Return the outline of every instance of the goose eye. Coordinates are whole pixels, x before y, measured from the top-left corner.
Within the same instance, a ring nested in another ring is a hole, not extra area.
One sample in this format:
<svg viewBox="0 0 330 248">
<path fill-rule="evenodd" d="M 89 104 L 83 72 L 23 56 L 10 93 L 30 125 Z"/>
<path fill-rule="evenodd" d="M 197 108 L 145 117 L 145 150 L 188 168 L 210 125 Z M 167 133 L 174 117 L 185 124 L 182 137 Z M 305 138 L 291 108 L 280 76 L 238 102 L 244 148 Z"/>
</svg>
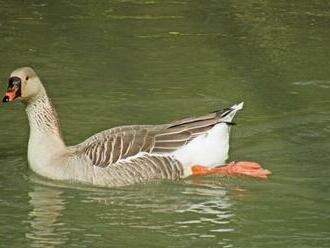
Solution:
<svg viewBox="0 0 330 248">
<path fill-rule="evenodd" d="M 28 80 L 29 78 L 30 77 L 26 76 L 25 80 Z"/>
</svg>

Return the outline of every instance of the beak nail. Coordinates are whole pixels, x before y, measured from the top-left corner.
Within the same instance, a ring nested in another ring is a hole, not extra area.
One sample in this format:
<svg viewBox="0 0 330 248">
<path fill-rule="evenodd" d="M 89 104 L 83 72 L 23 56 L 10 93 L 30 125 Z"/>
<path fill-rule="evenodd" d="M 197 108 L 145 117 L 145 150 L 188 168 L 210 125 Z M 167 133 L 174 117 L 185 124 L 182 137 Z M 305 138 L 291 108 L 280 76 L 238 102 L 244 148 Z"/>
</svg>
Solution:
<svg viewBox="0 0 330 248">
<path fill-rule="evenodd" d="M 3 97 L 2 102 L 9 102 L 9 97 L 7 95 Z"/>
</svg>

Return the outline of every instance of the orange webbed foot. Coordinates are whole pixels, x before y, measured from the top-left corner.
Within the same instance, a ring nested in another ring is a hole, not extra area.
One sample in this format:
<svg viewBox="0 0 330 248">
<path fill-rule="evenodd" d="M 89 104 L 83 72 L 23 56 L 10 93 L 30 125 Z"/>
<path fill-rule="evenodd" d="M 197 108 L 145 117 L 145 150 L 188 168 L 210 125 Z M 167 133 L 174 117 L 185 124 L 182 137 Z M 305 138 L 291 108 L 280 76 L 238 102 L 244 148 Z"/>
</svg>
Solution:
<svg viewBox="0 0 330 248">
<path fill-rule="evenodd" d="M 255 162 L 243 161 L 239 161 L 241 162 L 231 162 L 227 164 L 224 166 L 218 167 L 214 167 L 212 168 L 200 165 L 196 165 L 192 166 L 192 175 L 200 175 L 221 174 L 229 174 L 243 176 L 248 176 L 258 178 L 266 179 L 272 173 L 268 170 L 262 168 L 261 165 Z"/>
<path fill-rule="evenodd" d="M 272 174 L 269 170 L 265 169 L 259 164 L 255 162 L 245 161 L 236 162 L 234 161 L 221 168 L 227 171 L 227 174 L 230 174 L 244 176 L 249 176 L 253 177 L 266 179 L 270 175 Z"/>
</svg>

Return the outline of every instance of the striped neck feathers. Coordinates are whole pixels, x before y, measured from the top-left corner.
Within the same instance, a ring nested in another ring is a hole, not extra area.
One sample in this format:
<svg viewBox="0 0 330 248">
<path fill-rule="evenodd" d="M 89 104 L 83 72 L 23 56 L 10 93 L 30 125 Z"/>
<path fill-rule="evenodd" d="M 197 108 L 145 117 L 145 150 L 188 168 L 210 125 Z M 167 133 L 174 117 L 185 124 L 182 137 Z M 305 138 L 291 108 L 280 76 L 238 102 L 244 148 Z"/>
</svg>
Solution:
<svg viewBox="0 0 330 248">
<path fill-rule="evenodd" d="M 62 139 L 62 134 L 57 114 L 54 107 L 51 102 L 46 93 L 31 102 L 27 103 L 26 110 L 28 117 L 31 129 L 36 130 L 42 133 L 50 133 L 54 134 L 58 136 Z"/>
</svg>

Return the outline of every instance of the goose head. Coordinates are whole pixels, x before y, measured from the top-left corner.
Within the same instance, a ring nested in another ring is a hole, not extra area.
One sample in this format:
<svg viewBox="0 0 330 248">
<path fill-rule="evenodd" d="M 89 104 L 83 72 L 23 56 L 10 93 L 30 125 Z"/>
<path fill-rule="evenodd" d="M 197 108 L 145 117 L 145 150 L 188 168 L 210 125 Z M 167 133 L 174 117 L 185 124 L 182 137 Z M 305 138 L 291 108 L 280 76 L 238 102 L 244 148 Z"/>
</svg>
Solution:
<svg viewBox="0 0 330 248">
<path fill-rule="evenodd" d="M 28 67 L 23 67 L 15 70 L 11 73 L 8 82 L 8 86 L 7 91 L 2 101 L 5 102 L 11 102 L 16 99 L 20 99 L 24 102 L 28 102 L 32 99 L 37 98 L 40 94 L 44 92 L 44 88 L 37 74 L 32 68 Z"/>
</svg>

